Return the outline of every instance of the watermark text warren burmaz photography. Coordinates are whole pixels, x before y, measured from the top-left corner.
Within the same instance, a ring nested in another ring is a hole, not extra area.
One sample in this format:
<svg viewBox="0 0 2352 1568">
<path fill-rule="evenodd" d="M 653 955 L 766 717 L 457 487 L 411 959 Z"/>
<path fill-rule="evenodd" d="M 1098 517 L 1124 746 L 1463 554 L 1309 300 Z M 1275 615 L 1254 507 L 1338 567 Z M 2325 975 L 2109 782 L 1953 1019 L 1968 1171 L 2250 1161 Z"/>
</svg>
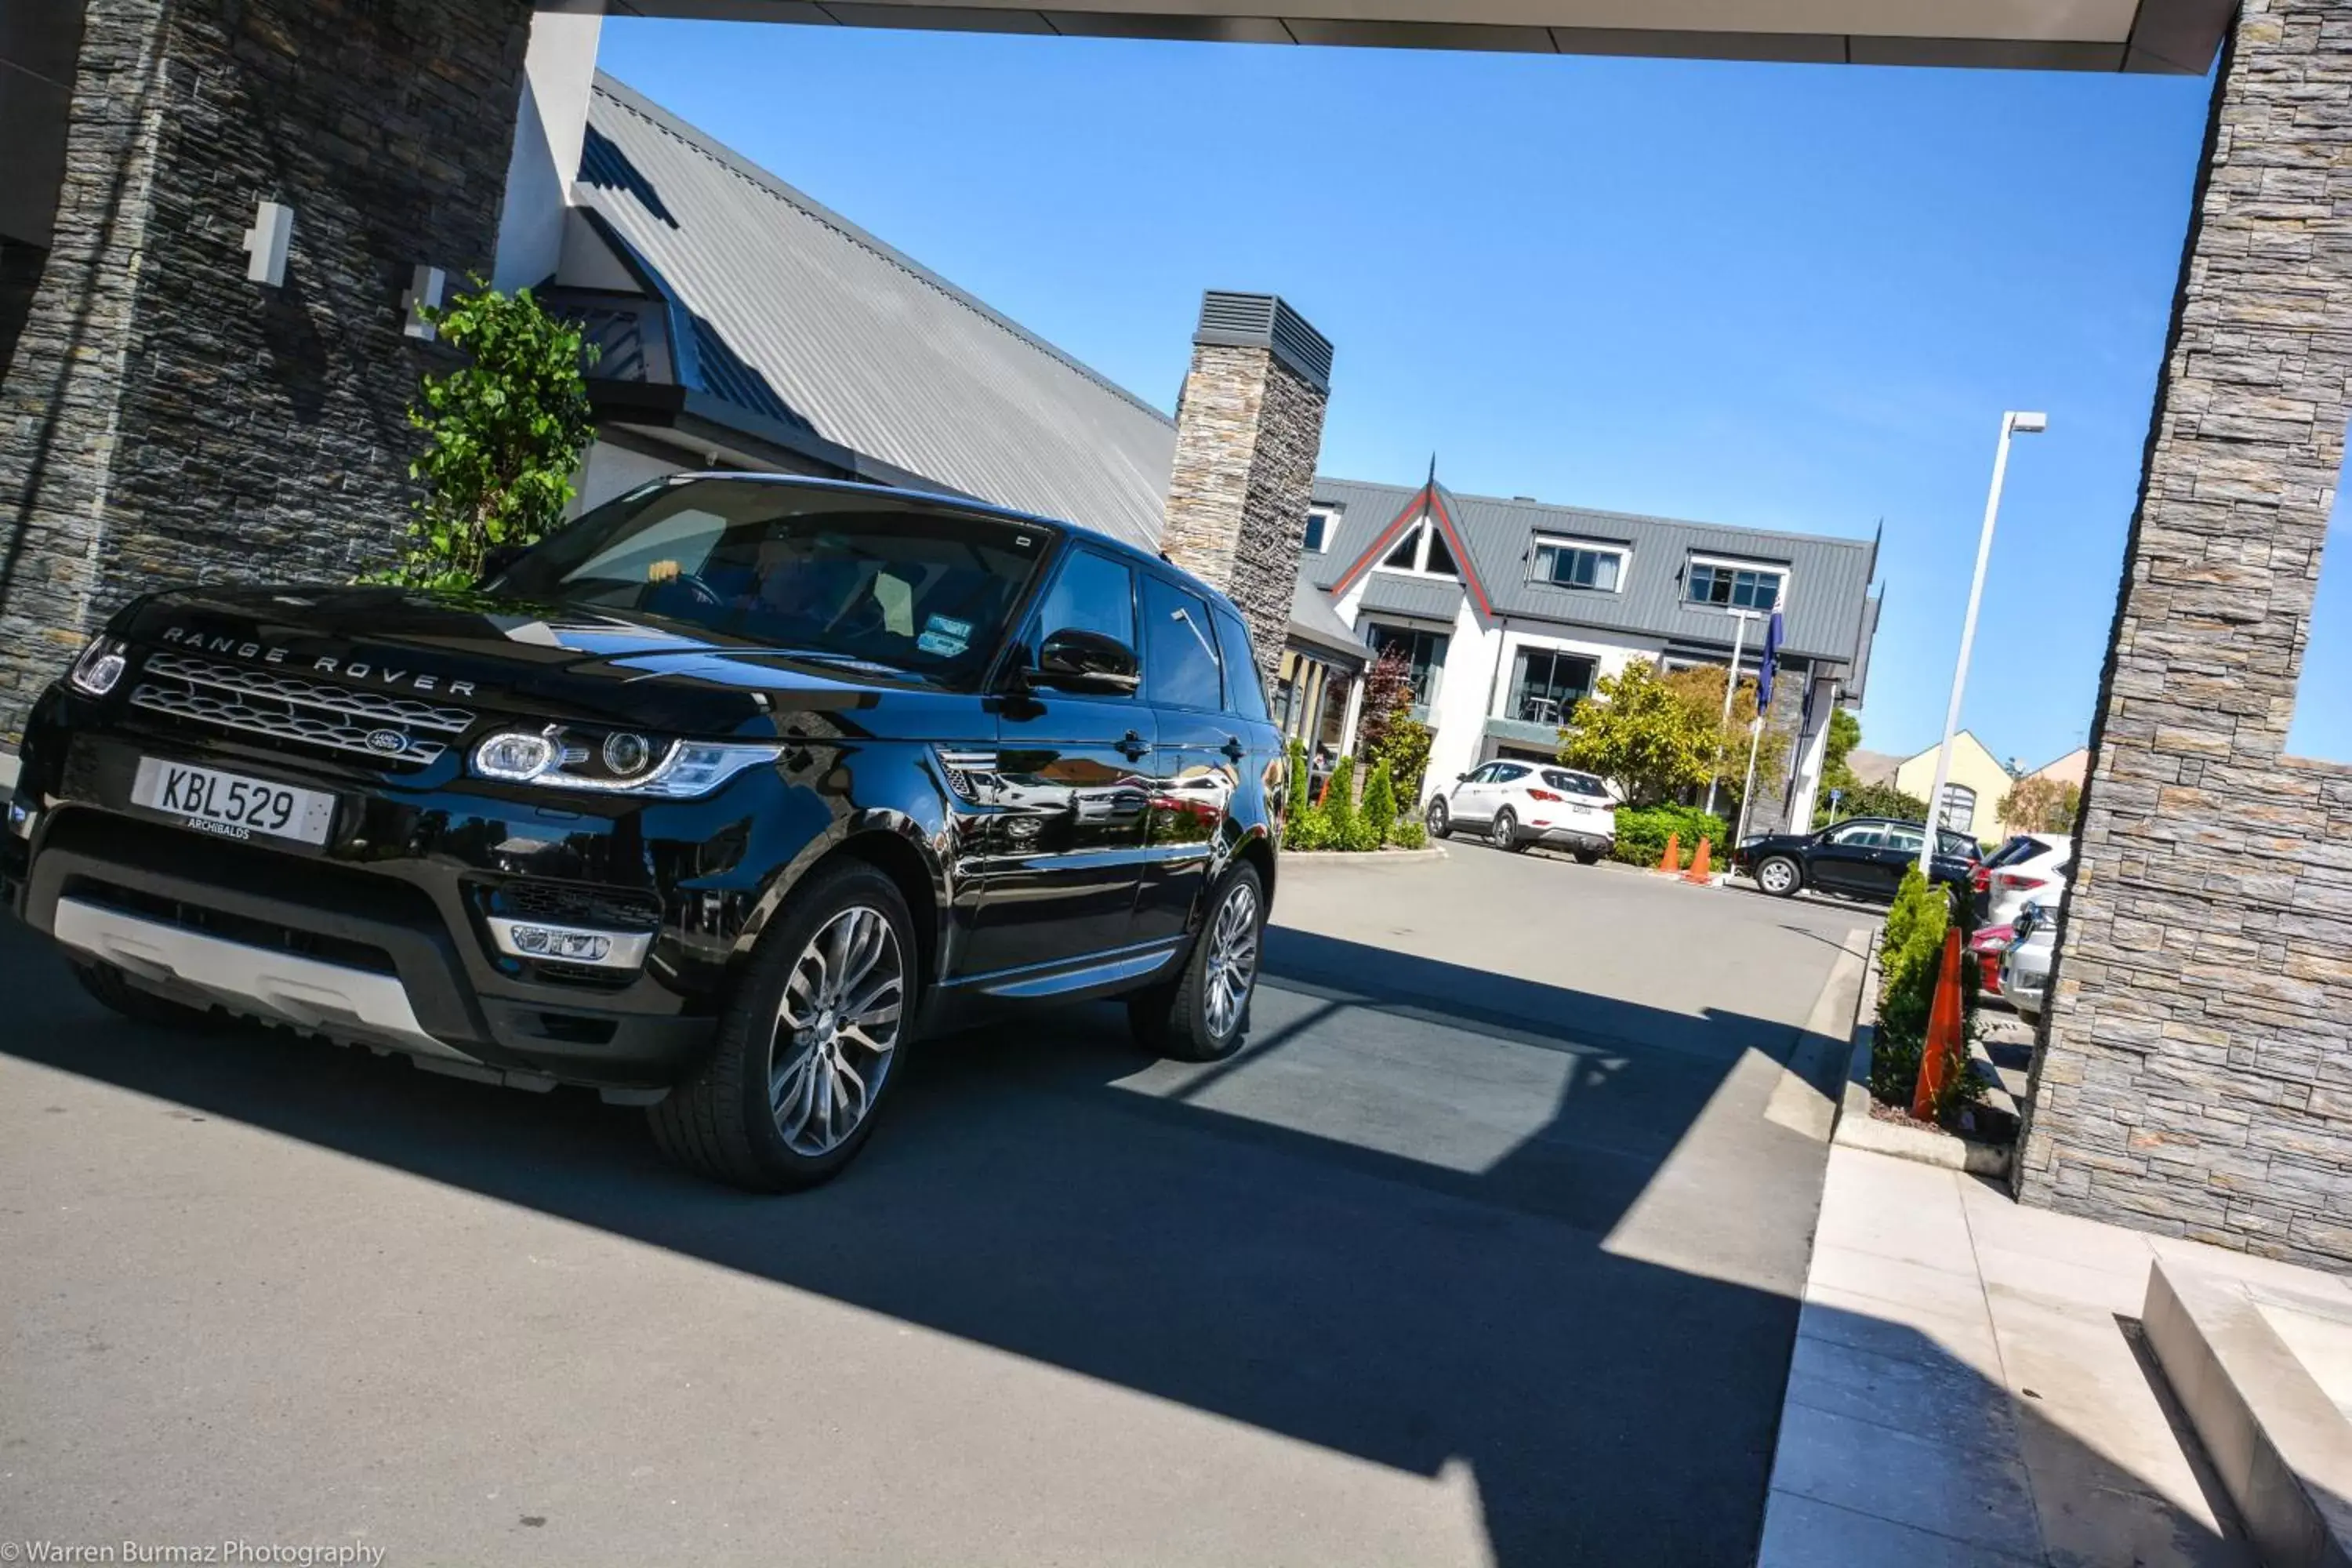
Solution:
<svg viewBox="0 0 2352 1568">
<path fill-rule="evenodd" d="M 339 1568 L 342 1565 L 380 1568 L 387 1553 L 383 1547 L 349 1543 L 297 1543 L 229 1540 L 192 1543 L 166 1543 L 128 1541 L 104 1543 L 88 1543 L 43 1540 L 0 1540 L 0 1564 L 249 1564 L 285 1565 L 289 1568 Z"/>
</svg>

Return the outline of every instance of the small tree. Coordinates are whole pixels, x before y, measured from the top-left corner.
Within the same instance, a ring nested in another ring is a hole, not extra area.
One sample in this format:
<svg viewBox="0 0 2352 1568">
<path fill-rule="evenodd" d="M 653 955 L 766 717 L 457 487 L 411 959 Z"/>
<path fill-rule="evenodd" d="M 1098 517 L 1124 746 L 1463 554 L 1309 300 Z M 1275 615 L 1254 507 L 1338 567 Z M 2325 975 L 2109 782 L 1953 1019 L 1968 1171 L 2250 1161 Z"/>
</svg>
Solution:
<svg viewBox="0 0 2352 1568">
<path fill-rule="evenodd" d="M 1998 816 L 2011 831 L 2072 834 L 2074 830 L 2080 811 L 2081 789 L 2075 784 L 2036 775 L 2019 780 L 1999 803 Z"/>
<path fill-rule="evenodd" d="M 1861 782 L 1852 770 L 1849 758 L 1862 740 L 1862 730 L 1858 716 L 1842 708 L 1832 710 L 1825 747 L 1822 783 L 1823 789 L 1835 788 L 1850 794 L 1860 787 Z"/>
<path fill-rule="evenodd" d="M 1836 809 L 1839 821 L 1856 816 L 1878 816 L 1925 824 L 1928 816 L 1926 803 L 1890 784 L 1862 784 L 1848 789 Z M 1831 808 L 1824 790 L 1817 806 L 1814 826 L 1828 826 Z"/>
<path fill-rule="evenodd" d="M 1367 672 L 1359 736 L 1360 749 L 1369 761 L 1388 765 L 1393 788 L 1401 801 L 1418 801 L 1432 740 L 1431 728 L 1412 718 L 1413 695 L 1409 664 L 1400 649 L 1392 647 L 1383 651 Z"/>
<path fill-rule="evenodd" d="M 481 580 L 487 557 L 499 546 L 532 544 L 559 523 L 573 495 L 571 479 L 593 433 L 582 366 L 592 355 L 576 326 L 549 314 L 526 289 L 502 295 L 476 276 L 474 291 L 422 312 L 469 363 L 425 379 L 408 422 L 426 436 L 425 450 L 410 464 L 410 476 L 425 484 L 397 562 L 367 580 L 421 587 L 468 587 Z"/>
<path fill-rule="evenodd" d="M 1747 783 L 1751 723 L 1758 718 L 1758 682 L 1752 679 L 1743 679 L 1733 695 L 1728 721 L 1724 718 L 1727 668 L 1703 665 L 1666 673 L 1661 680 L 1703 716 L 1712 738 L 1712 768 L 1731 802 L 1729 815 L 1737 818 L 1740 795 Z M 1780 784 L 1790 745 L 1790 734 L 1768 724 L 1757 738 L 1755 756 L 1755 788 L 1760 797 L 1767 797 Z"/>
<path fill-rule="evenodd" d="M 1559 757 L 1564 763 L 1615 780 L 1632 805 L 1643 805 L 1668 800 L 1685 789 L 1706 782 L 1719 742 L 1718 715 L 1702 711 L 1660 676 L 1653 665 L 1636 660 L 1613 676 L 1601 676 L 1591 695 L 1577 704 L 1569 727 L 1562 730 Z"/>
<path fill-rule="evenodd" d="M 1373 848 L 1390 840 L 1398 816 L 1397 798 L 1389 764 L 1384 761 L 1376 761 L 1372 766 L 1361 805 L 1361 818 Z"/>
<path fill-rule="evenodd" d="M 1333 840 L 1333 847 L 1349 848 L 1357 820 L 1357 809 L 1352 795 L 1354 758 L 1343 755 L 1338 760 L 1327 780 L 1319 806 L 1320 813 Z"/>
</svg>

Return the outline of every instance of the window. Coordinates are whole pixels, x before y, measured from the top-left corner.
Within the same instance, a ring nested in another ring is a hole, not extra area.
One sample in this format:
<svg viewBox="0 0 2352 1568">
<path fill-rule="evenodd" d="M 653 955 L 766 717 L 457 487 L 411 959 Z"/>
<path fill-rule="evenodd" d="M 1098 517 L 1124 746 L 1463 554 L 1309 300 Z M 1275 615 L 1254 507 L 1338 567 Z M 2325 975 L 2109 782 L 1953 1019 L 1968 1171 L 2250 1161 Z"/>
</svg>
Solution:
<svg viewBox="0 0 2352 1568">
<path fill-rule="evenodd" d="M 1534 575 L 1538 580 L 1561 586 L 1586 588 L 1614 592 L 1620 588 L 1625 555 L 1623 551 L 1560 542 L 1538 541 L 1534 552 Z"/>
<path fill-rule="evenodd" d="M 1237 617 L 1221 610 L 1214 613 L 1216 636 L 1227 678 L 1227 700 L 1231 710 L 1241 717 L 1263 721 L 1269 720 L 1262 678 L 1257 668 L 1247 630 Z"/>
<path fill-rule="evenodd" d="M 1415 704 L 1425 705 L 1434 701 L 1441 684 L 1447 637 L 1446 634 L 1373 624 L 1370 629 L 1372 647 L 1376 655 L 1384 654 L 1391 647 L 1399 649 L 1409 667 Z"/>
<path fill-rule="evenodd" d="M 1052 535 L 1034 527 L 961 512 L 911 498 L 873 497 L 728 479 L 708 479 L 644 487 L 595 510 L 525 552 L 497 579 L 503 592 L 546 605 L 644 612 L 734 639 L 962 684 L 978 679 L 1003 645 L 1011 607 L 1020 601 Z"/>
<path fill-rule="evenodd" d="M 1302 550 L 1309 553 L 1318 553 L 1327 551 L 1339 515 L 1337 509 L 1318 506 L 1310 510 L 1307 517 Z"/>
<path fill-rule="evenodd" d="M 1527 765 L 1515 763 L 1498 763 L 1490 764 L 1490 782 L 1500 784 L 1516 782 L 1528 775 L 1532 770 Z"/>
<path fill-rule="evenodd" d="M 1146 697 L 1154 704 L 1215 710 L 1222 707 L 1221 681 L 1212 623 L 1206 603 L 1156 576 L 1147 576 L 1144 583 Z"/>
<path fill-rule="evenodd" d="M 1786 574 L 1777 569 L 1742 567 L 1722 563 L 1694 561 L 1687 569 L 1685 599 L 1688 603 L 1769 612 L 1779 604 Z"/>
<path fill-rule="evenodd" d="M 1845 826 L 1833 831 L 1829 841 L 1841 847 L 1858 848 L 1873 848 L 1884 847 L 1886 841 L 1884 826 L 1874 822 Z"/>
<path fill-rule="evenodd" d="M 1402 534 L 1380 563 L 1383 569 L 1446 577 L 1458 577 L 1459 572 L 1443 536 L 1431 518 L 1426 517 Z"/>
<path fill-rule="evenodd" d="M 1041 605 L 1036 622 L 1039 644 L 1054 633 L 1075 628 L 1112 637 L 1130 648 L 1136 647 L 1133 572 L 1127 564 L 1088 550 L 1074 550 Z"/>
<path fill-rule="evenodd" d="M 1925 845 L 1925 831 L 1919 826 L 1905 825 L 1885 827 L 1882 830 L 1881 838 L 1882 847 L 1898 851 L 1910 858 L 1916 858 Z"/>
<path fill-rule="evenodd" d="M 1519 651 L 1508 716 L 1520 721 L 1541 724 L 1566 723 L 1577 702 L 1591 692 L 1596 669 L 1595 662 L 1588 658 L 1549 649 L 1524 648 Z"/>
<path fill-rule="evenodd" d="M 1938 815 L 1938 824 L 1942 827 L 1963 833 L 1972 832 L 1977 801 L 1976 791 L 1963 784 L 1947 783 L 1943 793 L 1942 808 Z"/>
<path fill-rule="evenodd" d="M 1543 770 L 1542 775 L 1544 782 L 1552 788 L 1570 795 L 1604 800 L 1608 798 L 1607 789 L 1602 781 L 1591 774 L 1554 768 Z"/>
</svg>

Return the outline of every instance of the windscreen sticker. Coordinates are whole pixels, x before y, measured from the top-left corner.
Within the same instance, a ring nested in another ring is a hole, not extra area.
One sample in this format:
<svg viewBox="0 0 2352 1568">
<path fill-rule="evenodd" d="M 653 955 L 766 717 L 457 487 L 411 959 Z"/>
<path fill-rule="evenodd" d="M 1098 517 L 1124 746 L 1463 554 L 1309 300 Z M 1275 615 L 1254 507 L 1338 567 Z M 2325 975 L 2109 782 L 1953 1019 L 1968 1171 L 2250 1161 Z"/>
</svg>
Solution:
<svg viewBox="0 0 2352 1568">
<path fill-rule="evenodd" d="M 927 619 L 924 632 L 917 638 L 917 646 L 922 651 L 942 657 L 955 657 L 966 651 L 971 640 L 972 623 L 933 613 Z"/>
</svg>

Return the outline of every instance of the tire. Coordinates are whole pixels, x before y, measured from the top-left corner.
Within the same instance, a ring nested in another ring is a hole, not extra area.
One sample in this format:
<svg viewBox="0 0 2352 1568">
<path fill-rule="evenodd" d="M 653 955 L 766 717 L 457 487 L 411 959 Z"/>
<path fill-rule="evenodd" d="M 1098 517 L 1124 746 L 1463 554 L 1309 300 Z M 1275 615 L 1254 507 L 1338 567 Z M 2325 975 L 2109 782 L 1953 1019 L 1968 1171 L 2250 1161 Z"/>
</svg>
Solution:
<svg viewBox="0 0 2352 1568">
<path fill-rule="evenodd" d="M 1791 897 L 1804 886 L 1802 868 L 1790 857 L 1775 855 L 1767 858 L 1757 865 L 1754 874 L 1758 887 L 1766 893 L 1783 898 Z"/>
<path fill-rule="evenodd" d="M 1238 1052 L 1245 1038 L 1262 954 L 1265 903 L 1259 874 L 1246 863 L 1236 865 L 1221 879 L 1207 903 L 1199 935 L 1176 982 L 1131 994 L 1128 1001 L 1130 1026 L 1139 1042 L 1163 1058 L 1195 1062 L 1223 1060 Z M 1240 943 L 1237 994 L 1232 963 Z"/>
<path fill-rule="evenodd" d="M 112 963 L 77 962 L 71 964 L 76 979 L 91 997 L 119 1016 L 142 1024 L 181 1029 L 208 1030 L 217 1026 L 218 1019 L 212 1010 L 168 999 L 136 986 Z"/>
<path fill-rule="evenodd" d="M 902 1075 L 920 986 L 913 926 L 902 896 L 888 876 L 863 861 L 843 858 L 814 871 L 760 939 L 722 1013 L 711 1054 L 647 1114 L 654 1140 L 667 1159 L 698 1174 L 753 1192 L 776 1193 L 810 1188 L 835 1176 L 854 1159 L 871 1135 L 891 1088 Z M 853 1120 L 844 1120 L 853 1084 L 863 1100 Z"/>
<path fill-rule="evenodd" d="M 1580 849 L 1575 852 L 1575 858 L 1579 864 L 1588 866 L 1595 865 L 1601 858 L 1601 851 L 1591 849 Z"/>
<path fill-rule="evenodd" d="M 1448 805 L 1444 796 L 1433 797 L 1425 812 L 1424 821 L 1428 836 L 1434 839 L 1444 839 L 1450 837 L 1452 826 Z"/>
<path fill-rule="evenodd" d="M 1528 842 L 1520 837 L 1515 812 L 1506 805 L 1498 809 L 1490 822 L 1488 836 L 1496 845 L 1511 852 L 1523 854 L 1529 846 Z"/>
</svg>

